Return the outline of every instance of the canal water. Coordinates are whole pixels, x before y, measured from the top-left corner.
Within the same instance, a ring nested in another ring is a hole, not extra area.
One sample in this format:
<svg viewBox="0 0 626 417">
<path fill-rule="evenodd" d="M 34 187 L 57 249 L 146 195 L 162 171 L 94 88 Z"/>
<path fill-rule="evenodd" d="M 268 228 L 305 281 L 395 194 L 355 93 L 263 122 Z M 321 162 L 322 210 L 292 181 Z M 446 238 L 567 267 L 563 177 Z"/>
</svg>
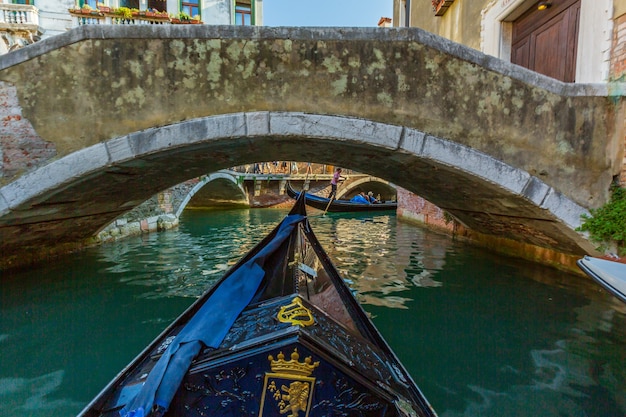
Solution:
<svg viewBox="0 0 626 417">
<path fill-rule="evenodd" d="M 626 417 L 626 307 L 586 278 L 491 254 L 424 229 L 398 221 L 394 215 L 368 214 L 312 214 L 311 219 L 314 231 L 378 327 L 441 417 L 472 416 L 559 416 Z M 153 338 L 286 214 L 284 210 L 259 209 L 218 212 L 185 212 L 178 230 L 129 239 L 92 249 L 24 272 L 2 274 L 0 284 L 0 416 L 74 416 Z"/>
</svg>

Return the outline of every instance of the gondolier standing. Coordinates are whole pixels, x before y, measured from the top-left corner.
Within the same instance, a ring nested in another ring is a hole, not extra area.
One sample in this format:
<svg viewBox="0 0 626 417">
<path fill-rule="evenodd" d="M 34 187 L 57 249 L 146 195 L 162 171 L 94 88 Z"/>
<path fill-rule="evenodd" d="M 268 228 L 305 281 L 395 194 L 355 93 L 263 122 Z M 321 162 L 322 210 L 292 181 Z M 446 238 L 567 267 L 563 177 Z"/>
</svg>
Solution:
<svg viewBox="0 0 626 417">
<path fill-rule="evenodd" d="M 341 176 L 342 169 L 339 167 L 337 167 L 334 172 L 333 177 L 331 180 L 331 191 L 328 198 L 332 200 L 336 197 L 337 188 L 338 182 L 343 181 L 347 178 Z"/>
</svg>

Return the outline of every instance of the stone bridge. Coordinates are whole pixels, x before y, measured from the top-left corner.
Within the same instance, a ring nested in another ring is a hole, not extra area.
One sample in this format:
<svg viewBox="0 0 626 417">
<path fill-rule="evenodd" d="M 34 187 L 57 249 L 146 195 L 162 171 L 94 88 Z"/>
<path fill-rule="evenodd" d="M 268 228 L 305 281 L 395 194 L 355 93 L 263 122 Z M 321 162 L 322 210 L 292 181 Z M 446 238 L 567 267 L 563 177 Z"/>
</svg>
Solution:
<svg viewBox="0 0 626 417">
<path fill-rule="evenodd" d="M 251 200 L 259 196 L 262 192 L 287 196 L 286 191 L 287 182 L 291 181 L 293 187 L 298 190 L 302 189 L 309 190 L 313 187 L 312 191 L 324 195 L 330 191 L 330 181 L 333 174 L 264 174 L 244 173 L 226 169 L 178 185 L 170 190 L 170 194 L 178 194 L 180 198 L 167 199 L 172 203 L 171 211 L 178 218 L 187 207 L 197 208 L 232 207 L 251 207 Z M 350 174 L 337 190 L 337 198 L 349 198 L 361 191 L 371 191 L 388 199 L 396 196 L 397 192 L 394 186 L 379 178 L 361 174 Z M 328 188 L 321 190 L 316 190 L 321 187 Z M 272 187 L 269 183 L 275 183 Z"/>
<path fill-rule="evenodd" d="M 619 85 L 567 85 L 414 28 L 391 29 L 226 27 L 199 25 L 177 26 L 85 26 L 0 57 L 0 81 L 2 108 L 0 215 L 0 249 L 4 266 L 83 245 L 104 226 L 158 192 L 188 179 L 229 167 L 260 161 L 283 160 L 308 161 L 344 166 L 388 180 L 429 200 L 481 235 L 520 241 L 577 257 L 594 249 L 576 230 L 582 213 L 607 201 L 609 184 L 621 168 L 624 109 Z"/>
<path fill-rule="evenodd" d="M 192 199 L 198 200 L 197 206 L 202 207 L 206 207 L 218 205 L 227 205 L 231 206 L 242 205 L 249 205 L 249 198 L 247 190 L 243 187 L 242 182 L 238 181 L 238 177 L 229 172 L 224 172 L 220 171 L 201 177 L 197 183 L 193 184 L 181 202 L 174 207 L 175 217 L 180 217 L 181 213 L 187 206 Z"/>
</svg>

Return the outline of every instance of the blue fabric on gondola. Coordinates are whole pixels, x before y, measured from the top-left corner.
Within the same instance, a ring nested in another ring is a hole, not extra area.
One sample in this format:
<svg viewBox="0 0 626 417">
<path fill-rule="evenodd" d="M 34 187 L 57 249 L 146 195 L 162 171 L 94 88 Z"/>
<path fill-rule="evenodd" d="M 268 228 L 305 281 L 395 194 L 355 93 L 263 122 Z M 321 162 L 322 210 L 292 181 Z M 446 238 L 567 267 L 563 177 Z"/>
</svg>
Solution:
<svg viewBox="0 0 626 417">
<path fill-rule="evenodd" d="M 353 197 L 350 201 L 351 202 L 363 204 L 367 204 L 371 203 L 362 196 L 363 195 L 358 194 L 357 195 Z"/>
<path fill-rule="evenodd" d="M 239 314 L 250 302 L 259 288 L 265 273 L 263 266 L 267 258 L 288 238 L 296 224 L 302 220 L 305 216 L 295 214 L 286 217 L 280 225 L 275 237 L 251 259 L 226 278 L 177 336 L 164 353 L 150 373 L 139 394 L 120 411 L 121 417 L 140 417 L 148 415 L 154 404 L 161 406 L 167 409 L 193 359 L 199 352 L 203 344 L 216 349 L 221 343 Z"/>
</svg>

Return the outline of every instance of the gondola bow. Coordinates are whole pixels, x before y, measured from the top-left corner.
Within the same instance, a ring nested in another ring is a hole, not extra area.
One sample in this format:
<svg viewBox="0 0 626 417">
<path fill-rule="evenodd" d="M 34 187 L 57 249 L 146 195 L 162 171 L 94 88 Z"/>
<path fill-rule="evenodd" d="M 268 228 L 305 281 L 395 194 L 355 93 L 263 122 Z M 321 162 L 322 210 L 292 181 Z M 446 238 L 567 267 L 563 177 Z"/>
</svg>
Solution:
<svg viewBox="0 0 626 417">
<path fill-rule="evenodd" d="M 283 222 L 226 273 L 224 277 L 176 320 L 130 364 L 81 412 L 80 416 L 253 416 L 265 417 L 380 416 L 436 416 L 435 412 L 358 303 L 312 232 L 306 216 L 303 195 Z"/>
</svg>

